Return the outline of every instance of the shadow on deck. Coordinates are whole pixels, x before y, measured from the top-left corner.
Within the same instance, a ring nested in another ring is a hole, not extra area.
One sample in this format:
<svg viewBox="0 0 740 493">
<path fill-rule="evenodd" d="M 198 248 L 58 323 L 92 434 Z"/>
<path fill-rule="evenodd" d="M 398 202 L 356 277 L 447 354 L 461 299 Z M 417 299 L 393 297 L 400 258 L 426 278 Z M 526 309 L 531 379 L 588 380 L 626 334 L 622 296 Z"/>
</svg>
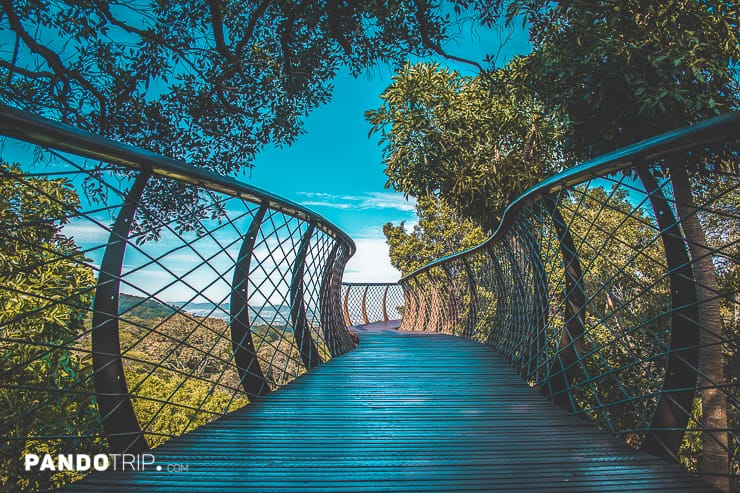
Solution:
<svg viewBox="0 0 740 493">
<path fill-rule="evenodd" d="M 74 491 L 322 491 L 530 491 L 534 492 L 555 491 L 713 491 L 708 485 L 658 458 L 637 451 L 561 409 L 524 384 L 507 362 L 484 345 L 446 335 L 410 334 L 372 325 L 354 328 L 361 336 L 360 348 L 327 363 L 259 401 L 157 448 L 155 454 L 162 471 L 150 466 L 146 471 L 97 473 L 70 487 Z M 167 472 L 167 464 L 187 465 L 187 472 Z"/>
</svg>

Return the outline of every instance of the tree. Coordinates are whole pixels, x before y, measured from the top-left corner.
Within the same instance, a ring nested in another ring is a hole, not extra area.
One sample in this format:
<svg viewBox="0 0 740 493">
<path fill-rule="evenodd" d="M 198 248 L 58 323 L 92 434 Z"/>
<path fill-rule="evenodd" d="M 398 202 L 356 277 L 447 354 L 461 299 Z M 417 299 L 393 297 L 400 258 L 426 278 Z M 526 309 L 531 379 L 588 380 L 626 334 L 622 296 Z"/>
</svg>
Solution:
<svg viewBox="0 0 740 493">
<path fill-rule="evenodd" d="M 529 22 L 535 49 L 526 69 L 529 82 L 547 110 L 563 121 L 567 129 L 566 150 L 584 159 L 738 107 L 738 60 L 740 56 L 739 7 L 729 1 L 664 0 L 660 2 L 592 2 L 566 1 L 555 4 L 536 1 L 511 2 L 510 12 L 524 14 Z M 722 331 L 717 278 L 704 232 L 697 217 L 684 158 L 677 157 L 669 165 L 679 219 L 688 244 L 697 286 L 701 340 L 700 365 L 704 427 L 708 430 L 727 430 L 726 406 L 723 392 Z M 703 435 L 703 470 L 718 488 L 729 491 L 727 433 L 706 431 Z M 701 167 L 702 161 L 694 159 L 688 164 Z"/>
<path fill-rule="evenodd" d="M 92 371 L 89 357 L 80 350 L 85 316 L 89 310 L 94 282 L 93 272 L 72 239 L 63 236 L 61 227 L 79 204 L 78 197 L 69 183 L 62 179 L 23 178 L 18 168 L 0 161 L 0 319 L 0 365 L 3 369 L 3 387 L 0 391 L 0 416 L 5 428 L 2 446 L 2 483 L 13 489 L 45 489 L 57 487 L 75 477 L 75 473 L 23 472 L 23 454 L 28 453 L 69 453 L 75 450 L 91 453 L 101 448 L 97 407 L 92 395 Z"/>
<path fill-rule="evenodd" d="M 391 223 L 384 224 L 383 231 L 387 239 L 391 264 L 402 272 L 402 276 L 408 275 L 432 261 L 459 251 L 473 247 L 485 240 L 486 236 L 483 230 L 470 219 L 463 217 L 454 209 L 436 197 L 427 195 L 419 198 L 415 209 L 419 219 L 410 232 L 406 230 L 405 223 L 395 226 Z M 431 276 L 423 278 L 426 284 L 413 296 L 420 296 L 431 301 L 432 310 L 424 321 L 427 326 L 446 333 L 462 333 L 462 327 L 455 327 L 451 318 L 444 315 L 441 306 L 452 301 L 452 292 L 458 294 L 456 288 L 463 279 L 461 273 L 447 270 L 442 279 Z M 464 313 L 470 313 L 474 310 L 471 304 L 471 295 L 467 295 L 462 304 Z"/>
<path fill-rule="evenodd" d="M 344 66 L 355 76 L 377 63 L 400 65 L 409 54 L 450 56 L 442 47 L 450 27 L 473 11 L 486 24 L 495 17 L 486 0 L 454 0 L 450 11 L 443 11 L 441 2 L 421 0 L 342 2 L 335 0 L 311 0 L 299 3 L 286 0 L 261 0 L 238 2 L 231 0 L 65 1 L 0 0 L 0 102 L 108 137 L 227 175 L 249 169 L 257 153 L 267 144 L 288 145 L 303 131 L 302 120 L 310 111 L 330 100 L 334 75 Z M 190 184 L 151 181 L 144 191 L 143 200 L 153 212 L 137 218 L 134 227 L 144 240 L 157 239 L 162 225 L 173 220 L 180 231 L 198 231 L 198 219 L 223 214 L 209 196 Z"/>
<path fill-rule="evenodd" d="M 383 104 L 379 109 L 367 112 L 366 117 L 372 125 L 372 132 L 381 132 L 388 186 L 413 196 L 437 195 L 465 216 L 471 217 L 489 231 L 494 229 L 505 206 L 522 192 L 561 165 L 557 146 L 557 124 L 542 113 L 540 106 L 520 80 L 526 59 L 515 59 L 505 69 L 471 78 L 433 64 L 407 65 L 393 77 L 393 83 L 382 93 Z"/>
<path fill-rule="evenodd" d="M 556 114 L 568 129 L 566 148 L 582 160 L 727 111 L 737 107 L 740 46 L 738 27 L 740 8 L 732 2 L 687 0 L 605 2 L 586 2 L 571 0 L 555 3 L 536 1 L 511 2 L 511 12 L 526 16 L 535 50 L 524 68 L 529 83 L 548 111 Z"/>
<path fill-rule="evenodd" d="M 647 2 L 507 0 L 493 2 L 492 11 L 507 11 L 509 24 L 523 18 L 529 27 L 534 52 L 502 69 L 485 73 L 462 82 L 448 71 L 432 68 L 405 68 L 383 95 L 384 106 L 368 115 L 375 131 L 382 130 L 389 186 L 409 194 L 434 193 L 490 229 L 509 200 L 549 171 L 565 163 L 583 160 L 738 107 L 740 36 L 738 28 L 740 9 L 734 2 L 687 0 Z M 679 220 L 688 244 L 697 283 L 702 331 L 700 366 L 704 422 L 705 430 L 726 430 L 722 364 L 720 288 L 713 263 L 717 261 L 705 237 L 690 190 L 698 177 L 685 172 L 711 172 L 725 159 L 719 155 L 697 158 L 696 153 L 689 162 L 675 160 L 667 167 L 673 182 Z M 727 490 L 727 433 L 703 433 L 703 470 L 721 488 Z M 533 141 L 545 147 L 532 155 L 529 136 L 546 124 L 557 131 L 545 132 Z M 467 88 L 487 84 L 487 90 L 466 93 Z M 506 94 L 515 94 L 516 105 L 507 104 Z M 497 128 L 495 122 L 516 122 Z"/>
<path fill-rule="evenodd" d="M 482 229 L 474 224 L 472 220 L 460 216 L 449 206 L 440 200 L 430 196 L 419 197 L 416 208 L 419 221 L 413 228 L 411 232 L 407 232 L 404 222 L 395 227 L 392 223 L 385 224 L 383 228 L 389 247 L 391 264 L 401 271 L 403 275 L 407 275 L 431 261 L 444 256 L 475 246 L 485 240 L 486 236 Z"/>
<path fill-rule="evenodd" d="M 400 63 L 410 53 L 440 53 L 450 25 L 469 10 L 476 10 L 484 20 L 491 17 L 485 1 L 456 0 L 454 13 L 442 14 L 440 3 L 421 0 L 348 2 L 334 0 L 233 2 L 228 0 L 135 2 L 93 0 L 84 2 L 1 0 L 0 23 L 3 42 L 0 46 L 0 101 L 118 140 L 228 174 L 250 166 L 257 151 L 267 143 L 290 144 L 302 130 L 302 116 L 331 98 L 331 79 L 343 64 L 355 75 L 378 62 Z"/>
<path fill-rule="evenodd" d="M 575 187 L 560 203 L 559 208 L 577 250 L 577 258 L 583 273 L 582 279 L 586 305 L 583 316 L 585 333 L 581 341 L 578 380 L 573 395 L 578 409 L 583 409 L 605 429 L 622 430 L 637 430 L 625 436 L 627 442 L 636 447 L 640 446 L 653 414 L 665 369 L 670 317 L 666 316 L 666 307 L 670 307 L 670 291 L 665 262 L 665 252 L 659 239 L 660 231 L 651 223 L 649 210 L 616 183 L 611 189 L 598 184 Z M 565 276 L 559 249 L 549 248 L 548 278 L 563 288 L 561 279 Z M 542 244 L 556 244 L 557 240 L 547 239 Z"/>
</svg>

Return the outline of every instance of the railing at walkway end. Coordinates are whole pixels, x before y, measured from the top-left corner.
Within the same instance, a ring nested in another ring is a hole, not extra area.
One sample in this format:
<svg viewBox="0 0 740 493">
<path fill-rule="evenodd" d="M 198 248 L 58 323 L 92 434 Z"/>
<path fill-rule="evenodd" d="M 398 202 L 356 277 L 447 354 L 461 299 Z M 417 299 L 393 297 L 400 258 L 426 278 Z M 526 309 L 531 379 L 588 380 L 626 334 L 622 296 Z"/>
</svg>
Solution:
<svg viewBox="0 0 740 493">
<path fill-rule="evenodd" d="M 488 344 L 505 356 L 529 384 L 575 414 L 586 416 L 635 447 L 683 464 L 724 490 L 738 487 L 740 439 L 738 324 L 740 320 L 740 211 L 738 145 L 740 114 L 729 114 L 616 151 L 546 180 L 519 198 L 507 209 L 500 227 L 486 242 L 473 249 L 433 262 L 401 280 L 406 297 L 402 329 L 454 334 Z"/>
<path fill-rule="evenodd" d="M 402 319 L 404 299 L 403 291 L 400 285 L 396 283 L 353 283 L 343 282 L 341 296 L 344 319 L 347 326 L 365 325 L 371 323 L 398 320 Z"/>
<path fill-rule="evenodd" d="M 351 239 L 325 219 L 300 206 L 260 190 L 171 159 L 120 144 L 0 106 L 0 134 L 5 135 L 0 172 L 0 322 L 2 449 L 0 481 L 11 489 L 50 488 L 77 478 L 76 472 L 23 471 L 25 454 L 140 453 L 247 404 L 317 365 L 354 347 L 343 316 L 341 282 L 344 266 L 355 248 Z"/>
</svg>

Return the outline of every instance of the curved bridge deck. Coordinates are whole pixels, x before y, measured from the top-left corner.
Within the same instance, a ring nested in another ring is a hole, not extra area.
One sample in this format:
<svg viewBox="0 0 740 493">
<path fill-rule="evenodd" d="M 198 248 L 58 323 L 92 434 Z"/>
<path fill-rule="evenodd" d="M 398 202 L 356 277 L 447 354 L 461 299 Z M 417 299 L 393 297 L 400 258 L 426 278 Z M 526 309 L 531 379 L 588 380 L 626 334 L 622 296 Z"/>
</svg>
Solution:
<svg viewBox="0 0 740 493">
<path fill-rule="evenodd" d="M 189 491 L 402 492 L 483 491 L 580 492 L 630 491 L 713 491 L 709 486 L 659 459 L 637 451 L 555 406 L 534 390 L 528 387 L 503 359 L 481 344 L 442 335 L 408 334 L 381 328 L 369 328 L 360 331 L 361 347 L 323 365 L 256 403 L 155 449 L 157 464 L 165 466 L 160 473 L 151 466 L 144 472 L 110 472 L 95 474 L 71 487 L 76 491 Z M 165 464 L 186 464 L 187 472 L 167 472 Z"/>
</svg>

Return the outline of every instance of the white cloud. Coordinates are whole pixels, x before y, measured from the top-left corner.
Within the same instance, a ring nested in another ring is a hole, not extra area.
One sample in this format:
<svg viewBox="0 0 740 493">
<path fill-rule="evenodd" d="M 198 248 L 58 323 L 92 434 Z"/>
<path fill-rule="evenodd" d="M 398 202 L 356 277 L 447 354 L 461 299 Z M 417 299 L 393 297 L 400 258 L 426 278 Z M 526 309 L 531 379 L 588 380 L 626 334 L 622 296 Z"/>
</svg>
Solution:
<svg viewBox="0 0 740 493">
<path fill-rule="evenodd" d="M 379 238 L 357 238 L 355 241 L 357 248 L 355 255 L 349 261 L 345 269 L 343 280 L 347 282 L 395 282 L 401 277 L 401 273 L 391 265 L 388 253 L 388 247 L 384 238 Z"/>
<path fill-rule="evenodd" d="M 302 201 L 302 205 L 309 207 L 328 207 L 338 209 L 350 209 L 354 207 L 352 204 L 346 203 L 339 203 L 327 201 L 315 200 L 310 200 L 308 201 Z"/>
<path fill-rule="evenodd" d="M 73 219 L 67 224 L 63 226 L 62 231 L 65 236 L 69 237 L 73 237 L 78 244 L 83 243 L 86 245 L 106 243 L 111 231 L 92 222 L 81 219 Z"/>
<path fill-rule="evenodd" d="M 398 193 L 390 192 L 367 192 L 360 195 L 340 195 L 317 192 L 300 192 L 298 193 L 308 199 L 301 203 L 306 206 L 315 206 L 330 207 L 340 209 L 355 209 L 359 210 L 376 209 L 391 209 L 408 212 L 414 212 L 416 203 L 413 198 L 407 199 Z"/>
<path fill-rule="evenodd" d="M 414 198 L 408 199 L 397 193 L 383 192 L 373 192 L 365 194 L 362 203 L 367 208 L 389 208 L 404 211 L 415 211 L 416 202 Z"/>
</svg>

